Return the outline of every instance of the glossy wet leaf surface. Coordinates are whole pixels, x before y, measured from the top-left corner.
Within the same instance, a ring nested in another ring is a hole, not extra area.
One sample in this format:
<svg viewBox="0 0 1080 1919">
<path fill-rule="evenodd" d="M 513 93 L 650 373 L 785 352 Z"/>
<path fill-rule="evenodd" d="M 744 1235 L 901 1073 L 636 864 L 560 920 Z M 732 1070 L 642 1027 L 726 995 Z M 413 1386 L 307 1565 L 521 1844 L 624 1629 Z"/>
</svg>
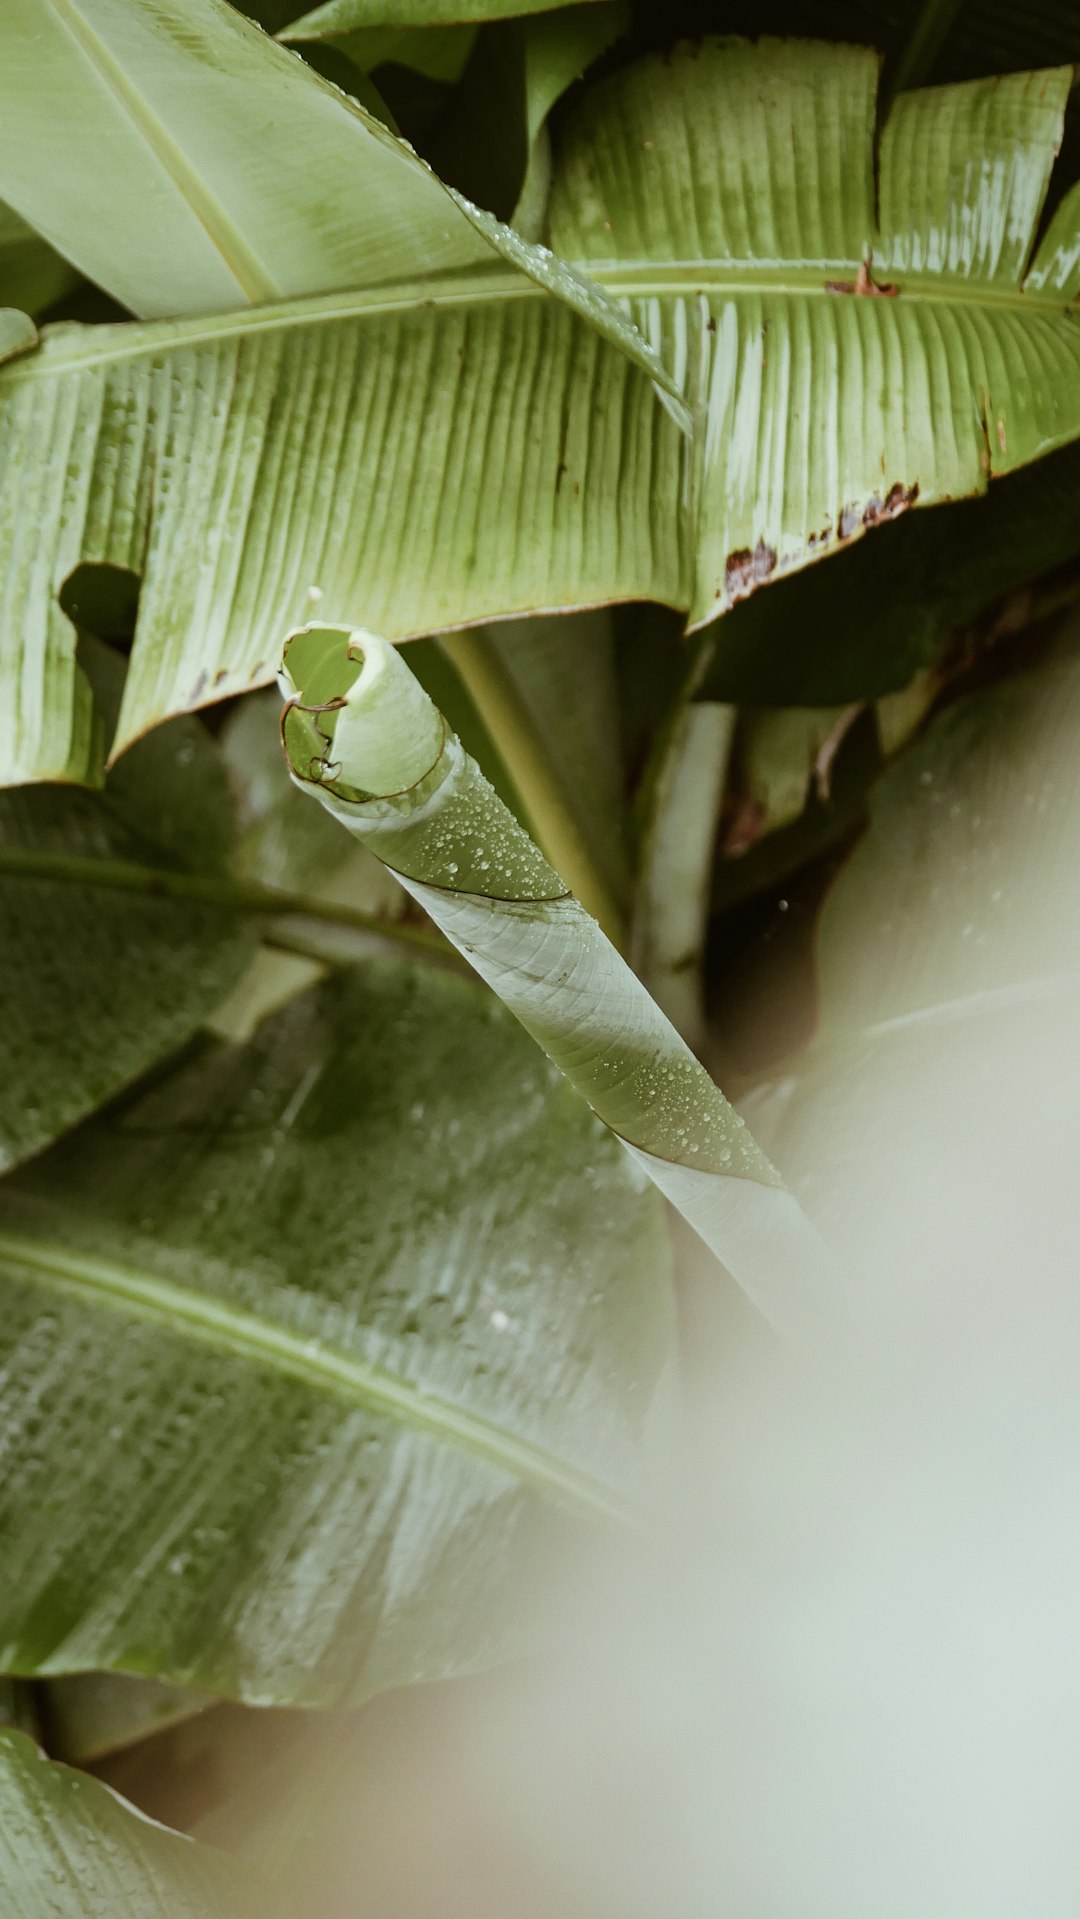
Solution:
<svg viewBox="0 0 1080 1919">
<path fill-rule="evenodd" d="M 173 1919 L 284 1919 L 284 1910 L 270 1885 L 237 1861 L 153 1824 L 96 1781 L 45 1761 L 28 1738 L 0 1727 L 0 1897 L 9 1919 L 149 1919 L 150 1913 Z"/>
<path fill-rule="evenodd" d="M 118 861 L 173 870 L 219 871 L 234 834 L 232 802 L 221 757 L 199 720 L 182 717 L 119 764 L 101 794 L 66 786 L 21 788 L 0 793 L 0 1005 L 4 1034 L 4 1065 L 0 1083 L 0 1169 L 33 1154 L 186 1042 L 240 978 L 256 947 L 249 927 L 226 909 L 96 886 L 91 872 L 50 875 L 49 860 Z M 4 855 L 22 863 L 20 872 L 4 871 Z"/>
<path fill-rule="evenodd" d="M 110 1668 L 155 1674 L 248 1700 L 327 1705 L 488 1662 L 508 1648 L 514 1584 L 534 1534 L 553 1540 L 583 1523 L 617 1524 L 643 1493 L 643 1429 L 671 1335 L 665 1232 L 656 1199 L 504 1012 L 470 985 L 426 970 L 370 964 L 290 1003 L 245 1046 L 219 1045 L 107 1119 L 92 1124 L 0 1189 L 0 1250 L 8 1388 L 3 1527 L 8 1544 L 0 1634 L 8 1670 L 44 1673 Z"/>
</svg>

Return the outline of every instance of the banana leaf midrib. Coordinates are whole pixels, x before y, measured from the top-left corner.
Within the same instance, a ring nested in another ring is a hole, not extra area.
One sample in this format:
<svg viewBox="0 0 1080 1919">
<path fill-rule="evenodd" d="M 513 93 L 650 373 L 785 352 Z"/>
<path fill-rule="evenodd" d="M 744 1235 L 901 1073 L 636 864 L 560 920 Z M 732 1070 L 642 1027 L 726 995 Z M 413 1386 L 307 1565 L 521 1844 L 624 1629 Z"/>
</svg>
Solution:
<svg viewBox="0 0 1080 1919">
<path fill-rule="evenodd" d="M 420 282 L 414 281 L 350 293 L 335 293 L 192 319 L 124 323 L 84 328 L 65 323 L 41 329 L 41 348 L 21 354 L 0 370 L 0 388 L 181 348 L 195 348 L 222 340 L 433 308 L 470 306 L 493 301 L 552 300 L 551 294 L 512 270 L 482 270 Z M 635 268 L 623 263 L 577 266 L 611 293 L 631 299 L 716 292 L 732 295 L 765 293 L 832 300 L 859 297 L 837 292 L 826 280 L 854 280 L 861 262 L 837 260 L 809 268 L 757 267 L 713 261 L 668 261 Z M 1017 286 L 1009 287 L 954 276 L 901 276 L 896 279 L 896 297 L 888 302 L 898 313 L 914 303 L 1080 318 L 1080 301 Z"/>
<path fill-rule="evenodd" d="M 799 268 L 782 262 L 758 265 L 720 260 L 672 260 L 636 267 L 626 263 L 577 263 L 576 270 L 589 276 L 610 292 L 632 298 L 714 292 L 729 294 L 771 292 L 795 297 L 822 296 L 831 300 L 853 296 L 838 291 L 835 282 L 854 282 L 863 261 L 838 259 Z M 1023 284 L 999 285 L 958 274 L 916 275 L 897 271 L 895 275 L 884 265 L 873 268 L 878 280 L 895 286 L 895 296 L 887 303 L 897 311 L 914 302 L 979 307 L 1005 307 L 1027 312 L 1036 307 L 1073 316 L 1080 314 L 1080 299 L 1064 300 L 1060 293 L 1024 289 Z"/>
<path fill-rule="evenodd" d="M 92 1297 L 104 1306 L 155 1323 L 338 1396 L 353 1405 L 374 1410 L 487 1462 L 551 1500 L 595 1516 L 625 1520 L 628 1512 L 618 1494 L 582 1470 L 480 1416 L 315 1337 L 306 1336 L 255 1313 L 145 1272 L 21 1234 L 0 1231 L 0 1258 L 23 1267 L 59 1291 Z"/>
<path fill-rule="evenodd" d="M 51 0 L 52 7 L 66 33 L 70 36 L 132 126 L 161 165 L 247 300 L 255 303 L 274 298 L 280 288 L 249 247 L 239 229 L 203 181 L 187 155 L 152 112 L 125 70 L 102 40 L 74 0 Z"/>
</svg>

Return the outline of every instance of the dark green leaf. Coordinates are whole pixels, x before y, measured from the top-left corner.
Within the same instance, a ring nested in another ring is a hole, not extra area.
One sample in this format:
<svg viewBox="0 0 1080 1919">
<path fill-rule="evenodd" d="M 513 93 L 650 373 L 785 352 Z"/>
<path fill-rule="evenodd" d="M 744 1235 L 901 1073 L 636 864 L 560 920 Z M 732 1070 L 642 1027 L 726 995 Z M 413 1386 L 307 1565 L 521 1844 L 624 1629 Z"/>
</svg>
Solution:
<svg viewBox="0 0 1080 1919">
<path fill-rule="evenodd" d="M 559 1535 L 559 1513 L 622 1516 L 641 1488 L 643 1426 L 672 1335 L 662 1214 L 625 1156 L 490 997 L 433 969 L 371 965 L 291 1002 L 244 1046 L 219 1046 L 0 1187 L 1 1321 L 7 1380 L 0 1661 L 17 1674 L 120 1668 L 254 1701 L 327 1705 L 483 1663 L 506 1651 L 526 1540 Z"/>
</svg>

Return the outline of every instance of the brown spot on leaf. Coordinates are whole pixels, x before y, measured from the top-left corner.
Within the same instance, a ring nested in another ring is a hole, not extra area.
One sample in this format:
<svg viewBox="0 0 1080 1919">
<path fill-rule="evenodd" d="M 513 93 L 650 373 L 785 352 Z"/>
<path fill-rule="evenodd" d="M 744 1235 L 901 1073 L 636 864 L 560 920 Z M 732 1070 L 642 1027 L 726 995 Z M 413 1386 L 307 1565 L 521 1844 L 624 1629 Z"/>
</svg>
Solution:
<svg viewBox="0 0 1080 1919">
<path fill-rule="evenodd" d="M 868 502 L 863 513 L 863 524 L 868 528 L 897 517 L 915 503 L 920 492 L 917 481 L 908 487 L 898 482 L 891 487 L 883 500 L 875 495 Z"/>
<path fill-rule="evenodd" d="M 843 294 L 859 297 L 882 298 L 896 298 L 900 289 L 893 283 L 875 283 L 871 270 L 871 257 L 867 257 L 860 264 L 856 279 L 852 281 L 831 281 L 825 283 L 825 291 L 836 294 Z"/>
<path fill-rule="evenodd" d="M 725 585 L 728 598 L 734 602 L 747 596 L 759 585 L 767 581 L 775 569 L 777 562 L 776 550 L 760 539 L 754 549 L 745 548 L 734 551 L 728 556 L 725 567 Z"/>
<path fill-rule="evenodd" d="M 843 507 L 839 516 L 838 525 L 838 536 L 841 541 L 848 540 L 860 525 L 860 516 L 858 507 L 852 503 Z"/>
</svg>

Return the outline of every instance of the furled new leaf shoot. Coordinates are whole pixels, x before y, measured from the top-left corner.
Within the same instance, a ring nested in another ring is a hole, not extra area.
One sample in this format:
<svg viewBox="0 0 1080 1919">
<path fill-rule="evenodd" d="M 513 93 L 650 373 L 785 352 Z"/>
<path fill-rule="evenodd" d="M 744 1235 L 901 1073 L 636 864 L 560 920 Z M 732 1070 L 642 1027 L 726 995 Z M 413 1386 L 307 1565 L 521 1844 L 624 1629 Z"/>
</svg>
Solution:
<svg viewBox="0 0 1080 1919">
<path fill-rule="evenodd" d="M 283 739 L 292 775 L 392 869 L 433 920 L 452 940 L 776 1326 L 787 1332 L 806 1331 L 835 1304 L 836 1278 L 822 1243 L 743 1122 L 622 957 L 541 854 L 448 727 L 399 652 L 382 639 L 355 629 L 313 625 L 294 633 L 285 649 Z"/>
</svg>

